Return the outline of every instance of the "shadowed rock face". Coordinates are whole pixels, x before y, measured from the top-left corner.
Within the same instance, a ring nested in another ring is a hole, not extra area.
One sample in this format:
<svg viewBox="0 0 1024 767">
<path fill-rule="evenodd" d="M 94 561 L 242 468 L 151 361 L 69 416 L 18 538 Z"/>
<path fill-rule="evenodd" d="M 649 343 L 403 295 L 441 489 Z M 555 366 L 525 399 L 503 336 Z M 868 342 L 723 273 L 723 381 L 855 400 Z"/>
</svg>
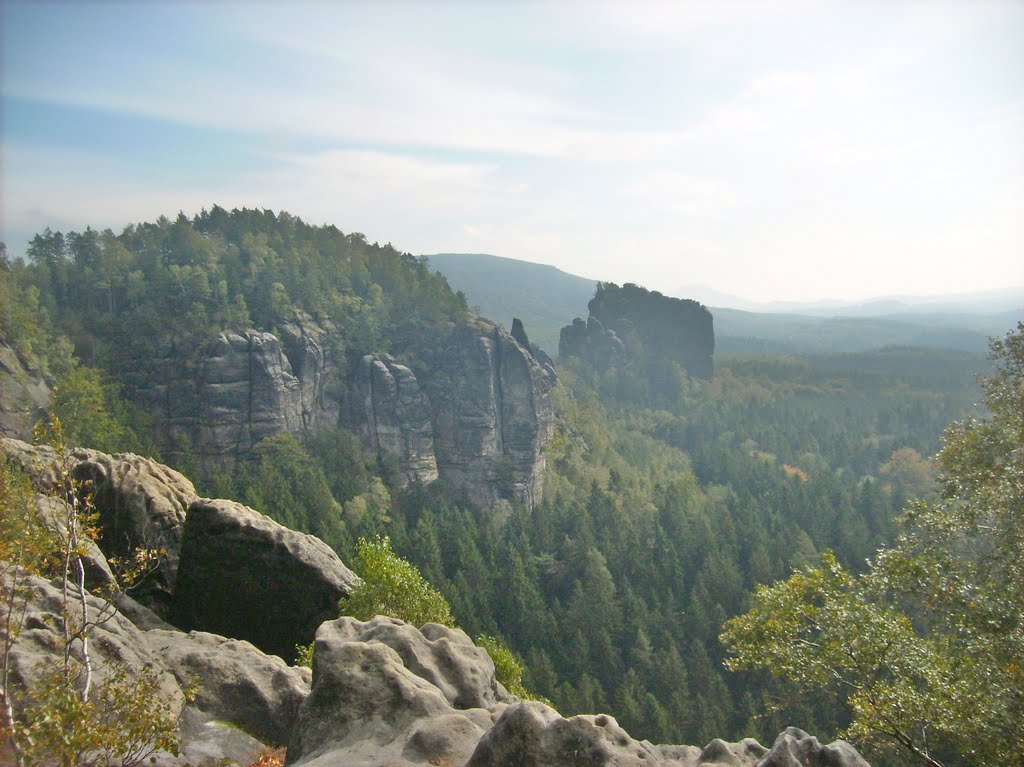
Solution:
<svg viewBox="0 0 1024 767">
<path fill-rule="evenodd" d="M 309 643 L 320 623 L 337 615 L 338 600 L 349 593 L 358 579 L 326 544 L 315 537 L 293 531 L 241 504 L 233 501 L 201 499 L 191 505 L 185 522 L 177 581 L 171 610 L 172 622 L 181 629 L 209 631 L 250 641 L 262 650 L 289 659 L 294 657 L 296 645 Z"/>
<path fill-rule="evenodd" d="M 193 484 L 180 473 L 151 459 L 129 453 L 110 455 L 94 450 L 75 447 L 62 458 L 49 446 L 34 446 L 15 440 L 0 440 L 0 450 L 22 466 L 41 490 L 51 492 L 56 488 L 58 471 L 62 460 L 67 464 L 63 466 L 80 485 L 84 493 L 91 495 L 102 529 L 99 545 L 105 555 L 121 557 L 132 550 L 144 547 L 161 551 L 156 569 L 133 589 L 133 597 L 165 615 L 177 573 L 183 526 L 187 508 L 197 497 Z"/>
</svg>

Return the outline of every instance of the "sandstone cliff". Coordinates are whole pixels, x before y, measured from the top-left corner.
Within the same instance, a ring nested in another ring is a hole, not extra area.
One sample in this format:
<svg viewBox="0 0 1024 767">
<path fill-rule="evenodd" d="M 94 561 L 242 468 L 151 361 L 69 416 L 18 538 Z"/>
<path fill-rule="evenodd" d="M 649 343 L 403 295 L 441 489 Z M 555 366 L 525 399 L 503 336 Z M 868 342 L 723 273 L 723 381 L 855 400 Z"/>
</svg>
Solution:
<svg viewBox="0 0 1024 767">
<path fill-rule="evenodd" d="M 365 355 L 345 377 L 342 363 L 327 352 L 331 332 L 302 317 L 275 332 L 222 332 L 194 355 L 167 348 L 158 355 L 170 373 L 158 383 L 143 380 L 136 388 L 147 411 L 154 416 L 162 451 L 176 461 L 189 456 L 202 467 L 225 468 L 249 456 L 261 440 L 284 432 L 299 434 L 340 423 L 353 431 L 381 458 L 397 462 L 400 482 L 440 480 L 448 489 L 484 506 L 503 498 L 532 506 L 542 498 L 543 449 L 554 432 L 549 393 L 556 379 L 550 358 L 531 346 L 520 323 L 516 329 L 519 339 L 491 321 L 477 318 L 443 327 L 440 334 L 418 346 L 411 368 L 387 354 Z"/>
<path fill-rule="evenodd" d="M 714 331 L 712 314 L 697 301 L 674 298 L 628 283 L 620 287 L 612 283 L 599 283 L 594 297 L 588 304 L 590 319 L 585 326 L 580 318 L 562 330 L 559 349 L 560 357 L 582 356 L 600 369 L 620 361 L 620 354 L 626 350 L 633 355 L 639 354 L 679 363 L 691 377 L 707 379 L 713 376 Z"/>
<path fill-rule="evenodd" d="M 49 401 L 49 390 L 39 372 L 30 370 L 11 347 L 0 341 L 0 436 L 25 439 L 30 436 L 32 423 L 36 420 Z"/>
</svg>

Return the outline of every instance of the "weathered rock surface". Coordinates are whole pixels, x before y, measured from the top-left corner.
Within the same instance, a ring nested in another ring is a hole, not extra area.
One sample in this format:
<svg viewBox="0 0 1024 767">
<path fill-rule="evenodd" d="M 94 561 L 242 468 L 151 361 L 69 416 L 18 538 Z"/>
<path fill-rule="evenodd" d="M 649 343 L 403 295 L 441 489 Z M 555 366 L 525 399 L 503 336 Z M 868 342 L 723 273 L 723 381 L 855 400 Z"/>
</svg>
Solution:
<svg viewBox="0 0 1024 767">
<path fill-rule="evenodd" d="M 850 746 L 840 741 L 824 747 L 801 731 L 790 729 L 780 736 L 771 752 L 751 738 L 735 744 L 715 739 L 703 749 L 692 746 L 655 745 L 634 739 L 608 715 L 583 715 L 566 718 L 542 703 L 512 699 L 494 679 L 493 663 L 459 631 L 428 623 L 421 631 L 400 621 L 379 617 L 365 623 L 347 617 L 323 624 L 316 636 L 312 691 L 300 709 L 289 747 L 290 762 L 309 767 L 408 767 L 425 764 L 476 767 L 765 767 L 868 767 Z"/>
<path fill-rule="evenodd" d="M 185 355 L 172 348 L 155 350 L 150 366 L 162 359 L 170 373 L 158 383 L 144 379 L 137 388 L 144 407 L 158 419 L 162 450 L 171 457 L 181 457 L 181 445 L 190 443 L 194 458 L 204 465 L 225 467 L 248 455 L 261 440 L 285 432 L 297 433 L 324 423 L 337 423 L 337 392 L 332 400 L 329 382 L 329 363 L 317 339 L 322 331 L 297 322 L 285 326 L 281 333 L 283 340 L 271 333 L 252 330 L 241 332 L 225 331 L 216 336 L 185 370 L 181 366 Z"/>
<path fill-rule="evenodd" d="M 130 673 L 153 672 L 158 675 L 160 697 L 171 706 L 172 713 L 180 712 L 186 701 L 175 678 L 164 667 L 159 656 L 151 651 L 139 629 L 104 601 L 88 594 L 86 598 L 92 620 L 107 614 L 110 618 L 99 623 L 91 633 L 90 652 L 93 662 L 95 683 L 101 683 L 116 665 L 126 666 Z M 27 580 L 26 619 L 11 652 L 12 687 L 21 691 L 34 689 L 45 670 L 55 668 L 63 659 L 64 638 L 57 616 L 62 615 L 63 597 L 58 584 L 33 576 Z M 76 644 L 75 656 L 81 658 Z"/>
<path fill-rule="evenodd" d="M 549 393 L 555 382 L 554 375 L 504 329 L 483 319 L 454 327 L 440 351 L 432 358 L 429 373 L 420 378 L 433 406 L 435 450 L 441 480 L 452 490 L 465 493 L 472 501 L 486 506 L 501 498 L 518 501 L 529 507 L 540 501 L 545 463 L 542 451 L 553 434 L 553 414 Z"/>
<path fill-rule="evenodd" d="M 849 743 L 839 740 L 827 745 L 820 744 L 818 739 L 795 727 L 790 727 L 778 736 L 770 751 L 756 767 L 869 767 L 869 765 Z"/>
<path fill-rule="evenodd" d="M 59 471 L 66 471 L 79 483 L 83 493 L 91 495 L 100 519 L 102 531 L 100 547 L 106 556 L 122 556 L 133 549 L 152 548 L 161 551 L 156 569 L 132 592 L 136 598 L 161 613 L 166 613 L 177 571 L 182 532 L 187 508 L 197 497 L 194 487 L 186 477 L 164 465 L 131 453 L 110 455 L 95 450 L 76 448 L 68 452 L 63 460 L 49 446 L 35 446 L 15 440 L 0 440 L 0 450 L 13 459 L 31 476 L 37 488 L 47 493 L 57 488 Z"/>
<path fill-rule="evenodd" d="M 406 668 L 441 691 L 447 701 L 456 708 L 488 708 L 500 702 L 510 702 L 514 700 L 496 680 L 493 662 L 485 650 L 476 646 L 464 631 L 430 623 L 419 629 L 403 621 L 378 615 L 370 621 L 362 622 L 350 617 L 342 617 L 330 624 L 331 642 L 379 642 L 395 650 Z"/>
<path fill-rule="evenodd" d="M 338 599 L 348 594 L 358 580 L 327 545 L 313 536 L 296 532 L 243 505 L 232 501 L 200 499 L 190 506 L 184 528 L 180 562 L 171 611 L 171 621 L 181 629 L 208 631 L 250 641 L 265 652 L 292 659 L 296 645 L 310 642 L 320 623 L 336 616 Z"/>
<path fill-rule="evenodd" d="M 5 343 L 0 343 L 0 436 L 21 439 L 30 439 L 32 426 L 49 402 L 49 390 L 41 375 L 24 364 L 15 351 Z"/>
<path fill-rule="evenodd" d="M 415 376 L 409 368 L 399 364 L 389 355 L 366 355 L 360 361 L 356 370 L 345 410 L 345 423 L 382 459 L 389 453 L 397 458 L 405 483 L 415 479 L 426 484 L 438 478 L 438 469 L 435 455 L 430 403 L 422 392 Z"/>
<path fill-rule="evenodd" d="M 494 688 L 493 665 L 472 653 L 448 654 L 447 672 L 438 673 L 437 655 L 429 650 L 430 640 L 414 641 L 404 625 L 384 618 L 364 623 L 345 618 L 324 624 L 316 634 L 312 691 L 302 706 L 289 748 L 289 760 L 298 765 L 359 767 L 363 765 L 465 764 L 483 733 L 492 725 L 493 713 L 481 708 L 457 709 L 441 689 L 406 667 L 399 652 L 372 635 L 391 640 L 413 657 L 416 649 L 429 651 L 421 659 L 434 677 L 445 681 L 453 698 L 483 699 Z M 462 639 L 439 626 L 435 643 L 464 647 Z M 479 669 L 450 673 L 460 661 Z M 481 682 L 476 691 L 465 690 L 465 683 Z M 462 679 L 463 689 L 451 684 L 452 679 Z"/>
<path fill-rule="evenodd" d="M 181 686 L 187 686 L 194 681 L 198 683 L 194 708 L 216 720 L 230 721 L 263 743 L 279 745 L 286 744 L 300 706 L 309 693 L 310 677 L 308 670 L 289 666 L 277 656 L 263 654 L 250 643 L 203 632 L 183 633 L 179 631 L 153 630 L 145 633 L 144 637 L 151 649 L 173 673 Z"/>
</svg>

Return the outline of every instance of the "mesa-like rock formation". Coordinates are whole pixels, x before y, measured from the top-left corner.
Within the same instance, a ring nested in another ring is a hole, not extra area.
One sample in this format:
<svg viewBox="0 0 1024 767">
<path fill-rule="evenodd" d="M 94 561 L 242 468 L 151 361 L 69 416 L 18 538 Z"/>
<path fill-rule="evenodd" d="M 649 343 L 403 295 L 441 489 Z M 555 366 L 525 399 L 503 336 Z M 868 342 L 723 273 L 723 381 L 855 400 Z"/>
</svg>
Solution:
<svg viewBox="0 0 1024 767">
<path fill-rule="evenodd" d="M 601 370 L 620 361 L 620 342 L 630 355 L 641 353 L 653 358 L 678 363 L 692 378 L 709 379 L 713 376 L 714 335 L 712 315 L 708 309 L 697 301 L 674 298 L 628 283 L 620 287 L 612 283 L 599 283 L 594 297 L 588 304 L 590 319 L 585 325 L 579 317 L 561 331 L 559 354 L 563 357 L 581 356 Z"/>
</svg>

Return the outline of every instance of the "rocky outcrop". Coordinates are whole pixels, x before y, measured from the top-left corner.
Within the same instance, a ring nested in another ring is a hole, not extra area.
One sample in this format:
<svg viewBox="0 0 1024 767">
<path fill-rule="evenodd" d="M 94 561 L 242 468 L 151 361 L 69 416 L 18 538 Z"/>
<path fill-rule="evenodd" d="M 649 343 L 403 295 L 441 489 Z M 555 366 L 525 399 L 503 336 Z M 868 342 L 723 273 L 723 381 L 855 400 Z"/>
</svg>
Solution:
<svg viewBox="0 0 1024 767">
<path fill-rule="evenodd" d="M 397 620 L 379 617 L 365 623 L 346 617 L 322 625 L 316 636 L 312 690 L 300 709 L 289 747 L 289 761 L 298 767 L 369 767 L 384 764 L 394 767 L 428 764 L 473 767 L 689 767 L 868 767 L 854 749 L 840 740 L 826 747 L 794 728 L 782 734 L 770 751 L 751 738 L 734 744 L 715 739 L 704 748 L 653 744 L 632 738 L 610 715 L 582 715 L 565 718 L 544 703 L 511 699 L 494 678 L 493 663 L 459 631 L 428 623 L 420 631 Z"/>
<path fill-rule="evenodd" d="M 201 466 L 226 467 L 247 456 L 262 439 L 286 432 L 296 433 L 338 421 L 341 394 L 330 374 L 333 369 L 321 344 L 325 330 L 301 317 L 279 329 L 279 335 L 255 330 L 221 332 L 196 354 L 171 347 L 155 350 L 152 359 L 145 360 L 147 368 L 168 370 L 159 381 L 150 376 L 131 385 L 145 409 L 156 418 L 162 451 L 173 458 L 182 458 L 184 445 Z"/>
<path fill-rule="evenodd" d="M 161 613 L 165 613 L 176 578 L 183 525 L 188 507 L 197 497 L 194 485 L 180 473 L 151 459 L 128 453 L 111 455 L 94 450 L 75 448 L 61 456 L 49 446 L 35 446 L 15 440 L 0 440 L 0 450 L 20 465 L 31 476 L 38 490 L 49 493 L 57 489 L 59 473 L 66 470 L 79 485 L 81 495 L 90 497 L 98 514 L 102 533 L 99 543 L 104 555 L 121 557 L 131 550 L 143 548 L 155 549 L 160 552 L 156 569 L 133 590 L 134 597 Z"/>
<path fill-rule="evenodd" d="M 365 354 L 346 378 L 341 377 L 343 366 L 324 350 L 330 346 L 330 331 L 302 317 L 272 333 L 253 330 L 220 333 L 186 365 L 182 362 L 190 356 L 168 348 L 157 354 L 172 372 L 157 385 L 146 379 L 130 386 L 157 420 L 162 449 L 171 457 L 184 458 L 187 445 L 193 459 L 206 468 L 224 467 L 251 456 L 261 440 L 283 433 L 299 434 L 340 423 L 356 433 L 385 464 L 395 463 L 399 483 L 441 481 L 453 491 L 485 506 L 503 498 L 531 505 L 541 500 L 544 461 L 542 453 L 554 430 L 549 394 L 556 378 L 553 363 L 544 352 L 531 346 L 520 321 L 513 322 L 514 335 L 482 317 L 451 324 L 415 345 L 415 362 L 406 367 L 388 354 Z"/>
<path fill-rule="evenodd" d="M 297 765 L 368 767 L 372 765 L 465 764 L 482 735 L 493 723 L 494 713 L 481 708 L 456 708 L 453 699 L 482 700 L 496 684 L 490 657 L 456 651 L 465 647 L 461 637 L 440 626 L 433 642 L 454 649 L 438 667 L 438 654 L 430 652 L 431 640 L 412 638 L 413 628 L 383 618 L 364 624 L 345 618 L 324 624 L 317 633 L 314 656 L 313 687 L 301 709 L 289 747 L 289 761 Z M 408 668 L 401 654 L 382 638 L 404 647 L 412 663 L 416 652 L 408 653 L 413 646 L 426 651 L 418 665 L 437 680 L 463 680 L 463 684 L 450 685 L 449 694 Z M 464 687 L 467 680 L 475 680 L 474 689 Z"/>
<path fill-rule="evenodd" d="M 544 462 L 543 450 L 553 433 L 553 413 L 549 395 L 556 378 L 532 354 L 503 328 L 483 319 L 455 327 L 433 357 L 421 379 L 433 408 L 434 446 L 441 481 L 455 492 L 461 492 L 477 504 L 488 505 L 501 498 L 517 501 L 531 507 L 541 499 Z"/>
<path fill-rule="evenodd" d="M 264 654 L 248 642 L 202 632 L 185 633 L 172 630 L 152 630 L 144 634 L 145 641 L 183 687 L 196 684 L 193 707 L 215 720 L 230 721 L 264 743 L 283 744 L 287 742 L 300 706 L 309 693 L 310 677 L 308 669 L 289 666 L 277 656 Z"/>
<path fill-rule="evenodd" d="M 49 401 L 49 390 L 39 371 L 33 370 L 22 361 L 14 350 L 5 343 L 0 343 L 0 437 L 10 437 L 18 439 L 30 439 L 32 425 L 42 413 Z"/>
<path fill-rule="evenodd" d="M 263 650 L 289 659 L 294 658 L 296 645 L 309 643 L 320 623 L 337 615 L 338 599 L 348 594 L 358 580 L 330 548 L 316 537 L 290 530 L 236 501 L 200 499 L 190 506 L 184 527 L 180 561 L 171 610 L 171 622 L 183 630 L 202 630 L 246 640 Z"/>
<path fill-rule="evenodd" d="M 691 377 L 705 379 L 712 378 L 714 345 L 713 319 L 709 310 L 697 301 L 674 298 L 628 283 L 620 287 L 612 283 L 599 283 L 594 297 L 588 304 L 590 318 L 601 324 L 584 323 L 579 318 L 562 330 L 559 353 L 561 357 L 582 356 L 601 370 L 617 362 L 618 341 L 622 342 L 631 356 L 642 354 L 651 358 L 678 363 Z"/>
<path fill-rule="evenodd" d="M 397 459 L 404 483 L 415 480 L 425 483 L 438 479 L 438 469 L 435 455 L 430 403 L 421 390 L 415 375 L 409 368 L 396 362 L 390 355 L 366 355 L 359 362 L 351 384 L 344 414 L 346 423 L 383 462 L 389 454 Z"/>
<path fill-rule="evenodd" d="M 32 689 L 36 688 L 42 675 L 58 666 L 63 659 L 64 637 L 58 616 L 63 615 L 63 594 L 58 582 L 51 582 L 31 575 L 27 580 L 25 595 L 26 614 L 23 627 L 17 636 L 11 652 L 12 688 L 31 696 Z M 185 705 L 185 697 L 173 675 L 168 672 L 157 655 L 149 648 L 141 631 L 119 612 L 111 610 L 106 601 L 91 595 L 85 595 L 92 620 L 107 615 L 107 620 L 98 621 L 91 633 L 90 650 L 94 672 L 94 680 L 98 685 L 116 668 L 126 668 L 130 674 L 153 672 L 158 676 L 160 698 L 168 704 L 173 715 L 179 713 Z M 73 655 L 81 661 L 80 647 L 76 642 Z M 77 609 L 77 593 L 73 590 L 72 595 Z"/>
<path fill-rule="evenodd" d="M 844 741 L 836 741 L 828 745 L 819 744 L 818 739 L 795 727 L 790 727 L 778 736 L 771 750 L 756 767 L 869 767 L 869 765 L 851 745 Z"/>
<path fill-rule="evenodd" d="M 575 357 L 582 358 L 597 369 L 602 370 L 622 363 L 627 357 L 625 345 L 614 331 L 605 328 L 603 324 L 593 316 L 585 322 L 580 318 L 575 318 L 572 324 L 562 328 L 559 345 L 559 354 L 562 358 Z"/>
</svg>

